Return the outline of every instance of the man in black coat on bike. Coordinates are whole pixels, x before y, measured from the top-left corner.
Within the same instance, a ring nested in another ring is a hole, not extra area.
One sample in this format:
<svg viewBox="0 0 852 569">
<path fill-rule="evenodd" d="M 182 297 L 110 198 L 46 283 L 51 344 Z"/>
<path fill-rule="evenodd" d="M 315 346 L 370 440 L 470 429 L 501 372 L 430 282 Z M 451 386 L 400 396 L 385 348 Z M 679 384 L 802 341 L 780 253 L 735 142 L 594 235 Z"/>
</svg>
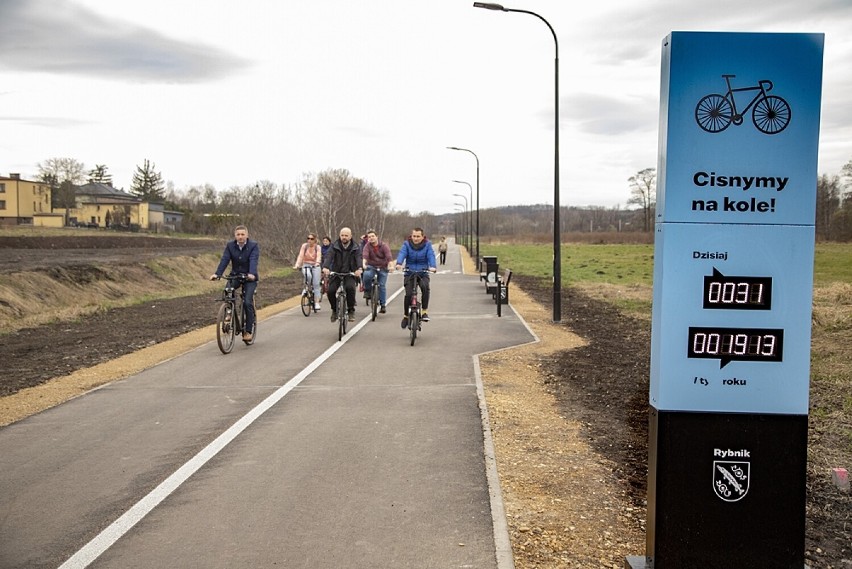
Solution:
<svg viewBox="0 0 852 569">
<path fill-rule="evenodd" d="M 342 278 L 345 289 L 348 308 L 348 318 L 351 323 L 354 319 L 357 279 L 362 274 L 362 257 L 361 248 L 352 239 L 352 232 L 350 228 L 345 227 L 340 230 L 339 239 L 334 242 L 322 261 L 323 273 L 327 277 L 330 272 L 343 273 L 355 272 L 355 277 L 348 276 Z M 336 294 L 341 283 L 341 278 L 329 279 L 328 292 L 328 298 L 331 308 L 331 322 L 337 321 L 337 303 Z"/>
<path fill-rule="evenodd" d="M 245 294 L 246 330 L 243 335 L 243 341 L 252 342 L 251 332 L 254 328 L 256 316 L 254 308 L 253 297 L 259 281 L 258 272 L 258 265 L 260 252 L 258 243 L 250 239 L 246 226 L 240 225 L 235 228 L 234 233 L 235 239 L 226 244 L 222 257 L 215 273 L 211 275 L 210 280 L 220 279 L 230 262 L 231 266 L 231 274 L 246 274 L 246 281 L 242 283 Z"/>
</svg>

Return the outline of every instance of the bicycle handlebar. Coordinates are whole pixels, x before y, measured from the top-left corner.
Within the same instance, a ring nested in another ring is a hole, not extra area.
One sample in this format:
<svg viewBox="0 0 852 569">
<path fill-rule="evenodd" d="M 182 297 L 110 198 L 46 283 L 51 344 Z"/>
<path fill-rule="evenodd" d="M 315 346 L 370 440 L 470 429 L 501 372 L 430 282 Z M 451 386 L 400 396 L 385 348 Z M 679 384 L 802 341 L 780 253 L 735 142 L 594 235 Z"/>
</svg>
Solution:
<svg viewBox="0 0 852 569">
<path fill-rule="evenodd" d="M 244 273 L 235 273 L 237 274 L 232 273 L 227 275 L 221 275 L 216 277 L 216 280 L 226 279 L 229 280 L 235 279 L 243 281 L 246 281 L 248 275 Z"/>
</svg>

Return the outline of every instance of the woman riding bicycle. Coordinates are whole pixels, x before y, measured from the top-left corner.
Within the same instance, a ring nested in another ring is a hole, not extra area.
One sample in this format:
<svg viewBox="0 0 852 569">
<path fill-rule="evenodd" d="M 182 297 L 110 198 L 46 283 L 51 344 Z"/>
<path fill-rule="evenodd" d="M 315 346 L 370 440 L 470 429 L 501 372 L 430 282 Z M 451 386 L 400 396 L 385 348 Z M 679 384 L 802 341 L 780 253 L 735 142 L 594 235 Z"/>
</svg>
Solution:
<svg viewBox="0 0 852 569">
<path fill-rule="evenodd" d="M 408 326 L 408 311 L 415 282 L 414 273 L 421 272 L 436 272 L 436 258 L 431 242 L 425 238 L 422 228 L 416 227 L 401 248 L 396 260 L 396 268 L 401 270 L 403 263 L 409 272 L 404 279 L 405 291 L 405 297 L 403 305 L 404 315 L 400 326 L 404 329 Z M 430 297 L 429 274 L 422 274 L 419 280 L 422 293 L 421 304 L 422 308 L 421 317 L 422 322 L 429 322 L 428 310 Z"/>
<path fill-rule="evenodd" d="M 231 266 L 231 274 L 246 274 L 246 280 L 241 283 L 245 294 L 244 303 L 246 318 L 245 331 L 242 339 L 246 342 L 252 342 L 251 330 L 253 329 L 256 317 L 253 299 L 259 281 L 258 272 L 258 264 L 260 252 L 259 245 L 256 241 L 249 239 L 249 234 L 245 225 L 238 225 L 234 231 L 235 239 L 226 244 L 222 257 L 215 273 L 211 275 L 210 280 L 220 279 L 230 262 Z M 235 279 L 234 286 L 240 286 L 240 282 Z"/>
<path fill-rule="evenodd" d="M 314 309 L 318 312 L 321 308 L 321 262 L 322 258 L 321 247 L 317 242 L 316 234 L 310 233 L 307 237 L 307 241 L 301 247 L 298 256 L 294 265 L 294 269 L 300 269 L 305 273 L 310 273 L 311 283 L 313 289 L 315 301 Z"/>
<path fill-rule="evenodd" d="M 370 294 L 377 294 L 376 290 L 369 290 L 372 284 L 374 274 L 378 273 L 378 297 L 381 313 L 386 313 L 386 287 L 388 271 L 394 267 L 394 259 L 388 245 L 379 240 L 375 231 L 370 229 L 367 233 L 367 242 L 364 246 L 362 252 L 363 264 L 365 269 L 363 282 L 365 289 L 365 298 L 370 298 Z"/>
</svg>

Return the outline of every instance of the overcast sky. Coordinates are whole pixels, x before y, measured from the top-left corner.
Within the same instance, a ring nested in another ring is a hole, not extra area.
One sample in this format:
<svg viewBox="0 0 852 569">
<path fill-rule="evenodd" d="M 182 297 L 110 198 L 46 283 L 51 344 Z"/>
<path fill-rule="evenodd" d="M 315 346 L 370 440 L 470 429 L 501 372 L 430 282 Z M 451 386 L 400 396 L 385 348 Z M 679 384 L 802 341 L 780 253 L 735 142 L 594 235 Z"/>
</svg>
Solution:
<svg viewBox="0 0 852 569">
<path fill-rule="evenodd" d="M 264 180 L 292 186 L 309 174 L 340 167 L 390 193 L 393 207 L 398 210 L 448 212 L 470 192 L 458 179 L 476 186 L 476 161 L 470 153 L 447 150 L 447 145 L 471 149 L 480 159 L 480 207 L 553 202 L 554 106 L 554 40 L 544 23 L 530 15 L 475 9 L 469 0 L 204 0 L 0 0 L 0 175 L 16 172 L 35 179 L 38 163 L 50 157 L 74 157 L 89 168 L 105 163 L 117 186 L 129 190 L 135 168 L 148 158 L 177 190 L 210 183 L 220 190 Z M 518 0 L 505 6 L 537 12 L 551 23 L 559 39 L 561 205 L 627 206 L 630 176 L 645 168 L 656 167 L 661 40 L 672 31 L 822 32 L 826 34 L 819 173 L 836 174 L 852 157 L 852 11 L 851 0 L 710 0 L 600 0 L 580 4 L 563 0 Z"/>
</svg>

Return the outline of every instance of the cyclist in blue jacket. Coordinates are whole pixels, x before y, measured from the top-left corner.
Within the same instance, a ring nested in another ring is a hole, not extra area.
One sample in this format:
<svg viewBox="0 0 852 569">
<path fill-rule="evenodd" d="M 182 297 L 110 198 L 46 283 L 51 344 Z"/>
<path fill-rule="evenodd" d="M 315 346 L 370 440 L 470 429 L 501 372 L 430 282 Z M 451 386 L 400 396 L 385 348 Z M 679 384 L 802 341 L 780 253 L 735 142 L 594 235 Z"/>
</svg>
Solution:
<svg viewBox="0 0 852 569">
<path fill-rule="evenodd" d="M 215 273 L 211 275 L 210 280 L 216 280 L 223 275 L 229 263 L 231 264 L 231 274 L 246 274 L 246 281 L 242 283 L 245 294 L 246 328 L 247 332 L 243 333 L 243 340 L 250 343 L 253 337 L 249 331 L 253 329 L 256 316 L 254 309 L 253 297 L 259 281 L 258 272 L 258 265 L 260 250 L 257 242 L 250 239 L 246 226 L 240 225 L 234 229 L 235 239 L 227 243 L 220 261 Z"/>
<path fill-rule="evenodd" d="M 409 239 L 404 242 L 397 257 L 395 269 L 400 270 L 404 264 L 406 269 L 415 272 L 424 271 L 435 272 L 437 263 L 434 251 L 431 242 L 425 238 L 422 228 L 417 227 L 412 230 Z M 415 280 L 413 274 L 409 273 L 404 279 L 405 297 L 403 305 L 404 315 L 400 326 L 404 329 L 408 327 L 408 317 L 407 313 L 411 300 Z M 427 310 L 429 306 L 430 292 L 430 281 L 429 274 L 421 275 L 420 284 L 422 293 L 421 302 L 422 307 L 421 316 L 422 321 L 426 322 L 430 320 Z"/>
</svg>

